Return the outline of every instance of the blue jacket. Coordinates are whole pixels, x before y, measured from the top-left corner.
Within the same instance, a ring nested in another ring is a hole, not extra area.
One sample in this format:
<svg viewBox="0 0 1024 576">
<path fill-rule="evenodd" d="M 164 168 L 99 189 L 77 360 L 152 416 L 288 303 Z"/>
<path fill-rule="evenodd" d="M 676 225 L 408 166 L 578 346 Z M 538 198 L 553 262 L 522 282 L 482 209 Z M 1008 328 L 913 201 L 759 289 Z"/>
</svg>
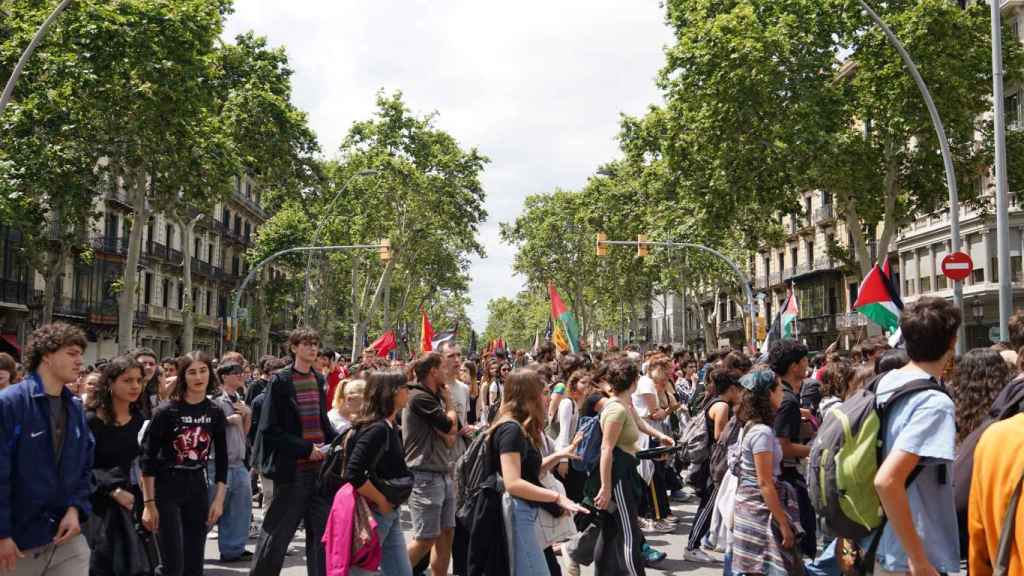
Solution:
<svg viewBox="0 0 1024 576">
<path fill-rule="evenodd" d="M 65 388 L 62 393 L 68 411 L 66 428 L 59 466 L 55 463 L 48 402 L 39 374 L 32 373 L 22 382 L 0 391 L 0 539 L 12 537 L 20 550 L 28 550 L 42 546 L 52 541 L 61 520 L 71 506 L 78 508 L 80 523 L 84 524 L 91 510 L 92 472 L 94 443 L 81 402 Z"/>
</svg>

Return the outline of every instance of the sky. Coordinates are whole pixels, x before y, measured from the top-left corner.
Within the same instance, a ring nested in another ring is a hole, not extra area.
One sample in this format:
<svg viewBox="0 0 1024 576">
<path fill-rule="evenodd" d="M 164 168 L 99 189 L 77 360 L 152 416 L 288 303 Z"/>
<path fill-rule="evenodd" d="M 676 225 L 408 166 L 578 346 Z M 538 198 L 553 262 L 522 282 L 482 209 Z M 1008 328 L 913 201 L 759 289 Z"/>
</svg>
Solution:
<svg viewBox="0 0 1024 576">
<path fill-rule="evenodd" d="M 479 233 L 488 257 L 472 260 L 469 315 L 479 332 L 486 326 L 488 300 L 503 296 L 514 297 L 524 283 L 512 270 L 515 248 L 500 242 L 499 223 L 514 221 L 528 195 L 581 187 L 600 165 L 619 156 L 616 138 L 621 113 L 639 115 L 661 99 L 654 82 L 671 38 L 659 0 L 520 0 L 516 3 L 487 0 L 235 0 L 235 11 L 227 20 L 225 38 L 250 30 L 267 37 L 271 46 L 285 46 L 293 69 L 294 104 L 307 113 L 326 156 L 334 156 L 351 123 L 372 116 L 377 91 L 402 91 L 406 103 L 415 114 L 438 113 L 436 125 L 456 138 L 463 147 L 476 147 L 491 160 L 481 178 L 487 197 L 485 206 L 489 216 Z"/>
</svg>

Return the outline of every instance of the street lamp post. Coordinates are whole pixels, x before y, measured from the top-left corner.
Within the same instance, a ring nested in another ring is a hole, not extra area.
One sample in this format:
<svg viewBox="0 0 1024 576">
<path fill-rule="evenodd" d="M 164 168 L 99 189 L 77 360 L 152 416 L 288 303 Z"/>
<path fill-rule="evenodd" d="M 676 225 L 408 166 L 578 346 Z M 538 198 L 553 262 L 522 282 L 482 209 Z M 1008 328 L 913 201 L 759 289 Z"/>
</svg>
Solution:
<svg viewBox="0 0 1024 576">
<path fill-rule="evenodd" d="M 355 178 L 360 177 L 375 175 L 376 171 L 372 169 L 366 169 L 358 172 L 349 178 L 338 191 L 325 208 L 320 220 L 314 232 L 313 245 L 319 244 L 321 232 L 324 224 L 324 220 L 330 215 L 330 211 L 343 193 L 347 190 L 349 185 Z M 310 273 L 313 256 L 313 251 L 310 251 L 307 257 L 304 279 L 304 292 L 301 319 L 303 325 L 308 325 L 309 304 L 311 284 L 310 279 Z"/>
<path fill-rule="evenodd" d="M 642 238 L 636 241 L 623 241 L 607 240 L 599 236 L 597 242 L 598 247 L 606 245 L 654 246 L 658 246 L 674 248 L 687 248 L 700 250 L 715 256 L 725 262 L 739 279 L 746 296 L 749 315 L 752 319 L 756 317 L 756 311 L 750 279 L 739 267 L 735 262 L 717 250 L 709 247 L 697 244 L 667 241 L 652 241 Z M 752 329 L 750 341 L 751 348 L 756 349 L 756 335 Z"/>
<path fill-rule="evenodd" d="M 1006 159 L 1004 96 L 1002 46 L 1001 1 L 991 0 L 993 90 L 995 155 L 993 172 L 996 182 L 996 201 L 997 257 L 999 281 L 999 323 L 1000 339 L 1004 341 L 1009 340 L 1008 320 L 1012 310 L 1012 292 L 1009 250 L 1009 234 L 1008 193 Z"/>
<path fill-rule="evenodd" d="M 961 250 L 958 189 L 953 162 L 947 137 L 942 121 L 930 92 L 911 56 L 891 29 L 868 4 L 865 0 L 858 0 L 860 5 L 880 28 L 890 43 L 899 54 L 922 95 L 938 138 L 944 163 L 949 197 L 949 212 L 952 250 L 957 253 Z M 963 281 L 954 281 L 954 306 L 963 311 Z M 965 328 L 961 322 L 957 340 L 957 354 L 962 354 L 964 350 Z"/>
<path fill-rule="evenodd" d="M 12 99 L 14 88 L 23 71 L 24 67 L 35 50 L 47 33 L 49 29 L 59 16 L 71 2 L 71 0 L 62 0 L 61 2 L 43 23 L 38 30 L 28 46 L 22 54 L 6 84 L 3 92 L 0 96 L 0 116 L 2 116 L 8 103 Z"/>
<path fill-rule="evenodd" d="M 231 317 L 236 325 L 239 319 L 240 301 L 245 290 L 248 285 L 262 268 L 280 257 L 288 254 L 304 252 L 310 253 L 315 252 L 325 252 L 364 249 L 375 249 L 380 250 L 381 257 L 384 261 L 390 258 L 390 242 L 384 240 L 377 244 L 344 245 L 330 246 L 312 246 L 298 247 L 281 250 L 272 254 L 259 262 L 252 267 L 235 294 L 232 306 Z M 232 335 L 233 344 L 237 343 L 239 332 L 236 328 Z"/>
</svg>

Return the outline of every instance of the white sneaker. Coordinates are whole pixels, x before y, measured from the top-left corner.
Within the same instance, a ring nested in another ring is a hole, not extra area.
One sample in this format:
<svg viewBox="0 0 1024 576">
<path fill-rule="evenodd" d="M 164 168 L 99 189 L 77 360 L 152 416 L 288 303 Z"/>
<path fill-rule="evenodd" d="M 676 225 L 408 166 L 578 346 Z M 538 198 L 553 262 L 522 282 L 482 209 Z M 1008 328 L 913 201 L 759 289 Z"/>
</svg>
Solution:
<svg viewBox="0 0 1024 576">
<path fill-rule="evenodd" d="M 691 551 L 687 549 L 684 553 L 684 561 L 707 564 L 720 564 L 723 562 L 711 556 L 703 550 L 699 549 Z"/>
<path fill-rule="evenodd" d="M 674 532 L 677 525 L 667 520 L 660 520 L 653 523 L 653 527 L 652 528 L 653 532 L 666 534 Z"/>
</svg>

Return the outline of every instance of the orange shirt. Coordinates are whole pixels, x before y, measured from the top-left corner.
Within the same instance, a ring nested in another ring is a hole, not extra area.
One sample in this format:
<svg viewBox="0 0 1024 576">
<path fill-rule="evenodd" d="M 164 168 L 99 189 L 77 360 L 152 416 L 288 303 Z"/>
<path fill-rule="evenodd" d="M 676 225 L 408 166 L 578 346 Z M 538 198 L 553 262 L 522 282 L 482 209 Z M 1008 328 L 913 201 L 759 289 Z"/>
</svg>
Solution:
<svg viewBox="0 0 1024 576">
<path fill-rule="evenodd" d="M 975 449 L 968 517 L 969 561 L 969 573 L 973 576 L 987 576 L 993 573 L 992 566 L 996 559 L 1000 534 L 1006 510 L 1013 492 L 1024 471 L 1024 413 L 994 424 L 985 431 Z M 1009 574 L 1024 574 L 1024 564 L 1020 555 L 1024 550 L 1024 502 L 1020 502 L 1017 512 L 1015 542 L 1010 555 Z"/>
</svg>

